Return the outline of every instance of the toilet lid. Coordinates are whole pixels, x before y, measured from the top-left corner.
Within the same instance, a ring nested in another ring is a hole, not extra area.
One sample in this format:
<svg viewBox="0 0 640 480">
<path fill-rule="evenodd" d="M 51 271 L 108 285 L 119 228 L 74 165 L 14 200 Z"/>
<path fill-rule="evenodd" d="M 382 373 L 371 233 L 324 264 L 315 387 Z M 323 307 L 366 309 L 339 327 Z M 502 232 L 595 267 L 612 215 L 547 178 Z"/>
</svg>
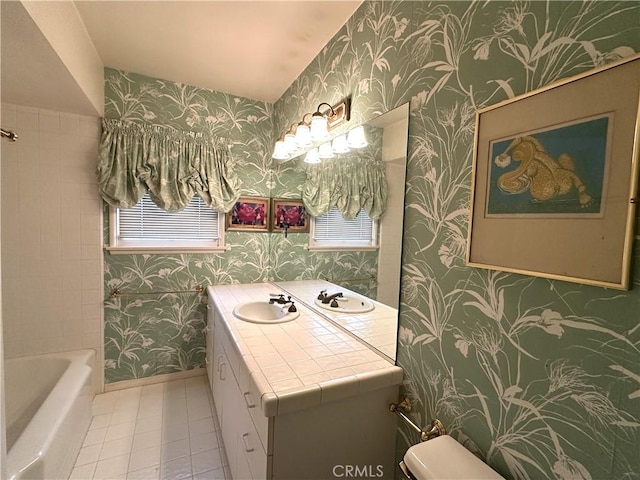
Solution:
<svg viewBox="0 0 640 480">
<path fill-rule="evenodd" d="M 454 439 L 448 435 L 444 435 L 410 447 L 404 457 L 404 462 L 413 476 L 419 480 L 503 480 L 505 479 L 492 469 Z"/>
</svg>

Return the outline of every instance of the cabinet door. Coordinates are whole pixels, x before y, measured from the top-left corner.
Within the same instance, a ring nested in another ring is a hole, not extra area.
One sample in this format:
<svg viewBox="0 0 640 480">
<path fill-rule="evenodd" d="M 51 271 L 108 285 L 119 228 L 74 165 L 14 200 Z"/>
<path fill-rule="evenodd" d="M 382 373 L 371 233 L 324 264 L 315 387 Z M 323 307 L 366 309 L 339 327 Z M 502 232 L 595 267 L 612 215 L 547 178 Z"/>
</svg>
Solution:
<svg viewBox="0 0 640 480">
<path fill-rule="evenodd" d="M 251 472 L 249 465 L 248 460 L 245 455 L 239 455 L 237 471 L 237 475 L 233 476 L 233 479 L 244 480 L 251 480 L 255 479 Z M 242 440 L 237 440 L 240 442 Z M 238 447 L 241 448 L 241 445 Z"/>
<path fill-rule="evenodd" d="M 247 462 L 251 473 L 251 478 L 255 480 L 264 480 L 267 476 L 267 456 L 247 409 L 242 405 L 241 411 L 239 417 L 239 426 L 238 463 Z"/>
<path fill-rule="evenodd" d="M 222 395 L 223 412 L 221 423 L 222 436 L 229 463 L 229 467 L 233 478 L 242 479 L 238 475 L 238 452 L 239 432 L 240 426 L 239 421 L 241 405 L 241 400 L 240 393 L 229 364 L 224 362 L 222 370 L 224 377 Z"/>
</svg>

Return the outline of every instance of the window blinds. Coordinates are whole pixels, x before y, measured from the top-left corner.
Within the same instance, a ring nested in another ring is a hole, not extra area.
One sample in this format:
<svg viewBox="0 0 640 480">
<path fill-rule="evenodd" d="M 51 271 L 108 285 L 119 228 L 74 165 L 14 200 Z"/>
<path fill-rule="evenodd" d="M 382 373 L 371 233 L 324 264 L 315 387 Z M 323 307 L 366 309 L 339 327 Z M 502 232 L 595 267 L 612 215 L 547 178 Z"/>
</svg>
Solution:
<svg viewBox="0 0 640 480">
<path fill-rule="evenodd" d="M 362 208 L 358 214 L 354 219 L 345 219 L 340 212 L 335 206 L 326 214 L 315 218 L 314 233 L 313 238 L 315 245 L 354 245 L 363 246 L 372 245 L 374 240 L 373 233 L 373 221 Z"/>
<path fill-rule="evenodd" d="M 133 209 L 119 209 L 119 229 L 118 236 L 120 240 L 165 240 L 214 241 L 220 237 L 218 217 L 219 213 L 206 205 L 199 196 L 195 195 L 183 210 L 175 212 L 168 212 L 160 209 L 152 202 L 148 191 Z"/>
</svg>

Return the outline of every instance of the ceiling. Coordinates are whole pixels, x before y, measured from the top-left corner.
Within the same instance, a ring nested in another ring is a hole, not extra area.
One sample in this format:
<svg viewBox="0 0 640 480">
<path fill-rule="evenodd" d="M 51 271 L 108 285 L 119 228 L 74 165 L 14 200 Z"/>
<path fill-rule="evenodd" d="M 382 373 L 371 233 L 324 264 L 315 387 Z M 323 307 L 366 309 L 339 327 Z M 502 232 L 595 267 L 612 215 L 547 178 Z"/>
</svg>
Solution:
<svg viewBox="0 0 640 480">
<path fill-rule="evenodd" d="M 44 35 L 19 1 L 0 1 L 1 11 L 1 42 L 1 66 L 1 89 L 0 96 L 2 101 L 24 106 L 28 106 L 95 116 L 96 110 Z"/>
<path fill-rule="evenodd" d="M 100 57 L 105 66 L 188 84 L 267 102 L 275 102 L 285 91 L 359 7 L 361 1 L 322 0 L 198 1 L 96 1 L 76 0 L 75 4 Z"/>
</svg>

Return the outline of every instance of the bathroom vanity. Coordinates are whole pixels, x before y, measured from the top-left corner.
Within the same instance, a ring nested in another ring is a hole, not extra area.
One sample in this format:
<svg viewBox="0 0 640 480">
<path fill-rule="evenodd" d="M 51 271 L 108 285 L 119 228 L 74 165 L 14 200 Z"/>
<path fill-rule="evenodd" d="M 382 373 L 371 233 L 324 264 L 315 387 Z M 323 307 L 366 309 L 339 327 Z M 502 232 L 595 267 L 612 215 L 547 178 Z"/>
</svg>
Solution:
<svg viewBox="0 0 640 480">
<path fill-rule="evenodd" d="M 379 478 L 393 478 L 394 470 L 396 417 L 388 412 L 388 405 L 397 399 L 403 371 L 359 339 L 292 297 L 299 315 L 293 320 L 282 323 L 255 323 L 239 319 L 232 313 L 236 307 L 247 302 L 269 302 L 270 294 L 290 295 L 273 284 L 208 286 L 207 370 L 232 475 L 236 479 L 324 479 L 345 476 L 356 469 Z"/>
</svg>

